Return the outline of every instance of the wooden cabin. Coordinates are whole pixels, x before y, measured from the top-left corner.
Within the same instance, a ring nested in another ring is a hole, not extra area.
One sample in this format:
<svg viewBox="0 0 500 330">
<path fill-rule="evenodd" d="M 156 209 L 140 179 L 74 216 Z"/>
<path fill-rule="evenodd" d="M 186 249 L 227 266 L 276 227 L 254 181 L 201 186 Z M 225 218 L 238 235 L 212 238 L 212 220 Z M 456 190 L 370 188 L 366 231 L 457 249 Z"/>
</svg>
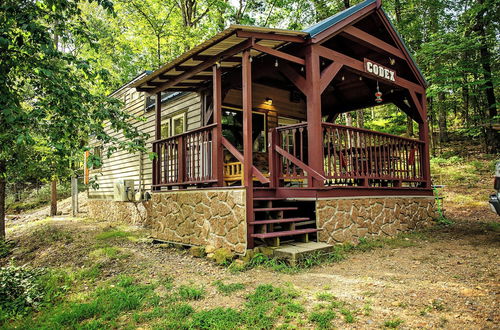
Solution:
<svg viewBox="0 0 500 330">
<path fill-rule="evenodd" d="M 137 126 L 152 134 L 150 145 L 156 157 L 151 162 L 146 154 L 130 156 L 123 153 L 115 154 L 98 169 L 100 189 L 91 193 L 91 215 L 132 219 L 150 225 L 155 237 L 166 241 L 228 248 L 239 254 L 260 244 L 279 245 L 282 240 L 316 240 L 329 243 L 352 241 L 368 236 L 388 235 L 429 224 L 434 215 L 429 162 L 429 140 L 425 91 L 426 82 L 405 45 L 381 7 L 380 1 L 367 0 L 301 31 L 233 25 L 152 73 L 142 75 L 118 91 L 117 95 L 142 95 L 128 100 L 130 112 L 146 116 Z M 414 139 L 336 124 L 337 117 L 343 113 L 391 102 L 419 124 L 418 138 Z M 116 185 L 116 180 L 133 180 L 139 193 L 134 202 L 109 202 L 110 196 L 124 188 Z M 149 201 L 141 201 L 144 190 L 151 194 Z"/>
</svg>

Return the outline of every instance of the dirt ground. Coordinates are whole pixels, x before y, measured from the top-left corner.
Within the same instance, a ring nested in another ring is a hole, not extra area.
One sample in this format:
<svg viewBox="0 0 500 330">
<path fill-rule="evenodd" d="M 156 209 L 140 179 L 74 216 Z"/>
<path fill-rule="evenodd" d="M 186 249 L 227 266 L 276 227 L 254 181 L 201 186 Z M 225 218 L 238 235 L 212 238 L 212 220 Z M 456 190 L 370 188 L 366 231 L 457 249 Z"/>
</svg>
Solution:
<svg viewBox="0 0 500 330">
<path fill-rule="evenodd" d="M 364 252 L 351 253 L 346 260 L 337 263 L 321 265 L 293 274 L 281 273 L 265 268 L 255 268 L 244 272 L 234 273 L 205 259 L 192 257 L 187 251 L 152 244 L 147 231 L 140 228 L 94 221 L 82 218 L 74 219 L 64 216 L 35 222 L 20 218 L 7 222 L 9 237 L 18 243 L 12 256 L 21 264 L 36 266 L 78 269 L 95 262 L 91 255 L 96 243 L 95 234 L 111 228 L 116 228 L 133 233 L 135 238 L 115 241 L 124 257 L 106 260 L 102 275 L 107 278 L 120 274 L 129 274 L 146 282 L 168 277 L 174 278 L 176 285 L 187 284 L 203 285 L 207 293 L 206 298 L 193 303 L 193 307 L 203 309 L 220 306 L 238 308 L 243 305 L 246 294 L 262 283 L 280 286 L 292 286 L 300 292 L 299 302 L 311 312 L 320 302 L 316 296 L 320 293 L 329 293 L 350 306 L 356 313 L 356 322 L 351 324 L 343 323 L 341 319 L 334 320 L 334 325 L 341 328 L 363 329 L 380 328 L 386 321 L 398 319 L 404 322 L 398 328 L 496 329 L 500 328 L 500 278 L 499 273 L 500 235 L 498 224 L 454 219 L 455 224 L 447 227 L 437 226 L 430 231 L 407 238 L 409 245 L 395 248 L 387 246 Z M 212 283 L 218 279 L 228 283 L 243 283 L 247 289 L 230 296 L 219 295 Z M 48 239 L 56 233 L 57 239 Z"/>
</svg>

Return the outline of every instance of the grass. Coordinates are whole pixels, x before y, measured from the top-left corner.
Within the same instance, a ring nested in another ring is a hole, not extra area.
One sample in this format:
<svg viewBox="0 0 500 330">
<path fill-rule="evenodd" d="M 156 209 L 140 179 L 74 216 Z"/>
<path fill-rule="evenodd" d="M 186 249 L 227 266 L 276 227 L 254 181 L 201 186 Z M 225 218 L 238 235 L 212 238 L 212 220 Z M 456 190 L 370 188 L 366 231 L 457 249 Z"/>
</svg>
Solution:
<svg viewBox="0 0 500 330">
<path fill-rule="evenodd" d="M 404 323 L 404 321 L 398 318 L 393 319 L 389 320 L 388 320 L 384 322 L 384 327 L 389 328 L 395 329 L 397 328 Z"/>
<path fill-rule="evenodd" d="M 328 311 L 324 311 L 312 312 L 309 317 L 309 321 L 316 324 L 320 329 L 331 329 L 332 327 L 332 320 L 336 318 L 337 316 L 335 312 L 331 310 L 326 310 Z"/>
<path fill-rule="evenodd" d="M 125 238 L 132 236 L 132 233 L 120 230 L 114 229 L 110 229 L 105 231 L 104 231 L 96 235 L 96 239 L 99 240 L 107 240 Z"/>
<path fill-rule="evenodd" d="M 179 287 L 178 292 L 179 297 L 184 300 L 202 300 L 205 295 L 205 290 L 201 287 L 183 285 Z"/>
<path fill-rule="evenodd" d="M 217 288 L 218 292 L 222 294 L 227 296 L 237 291 L 243 290 L 245 287 L 245 285 L 241 283 L 236 283 L 224 284 L 222 281 L 218 280 L 220 281 L 216 281 L 212 284 Z"/>
</svg>

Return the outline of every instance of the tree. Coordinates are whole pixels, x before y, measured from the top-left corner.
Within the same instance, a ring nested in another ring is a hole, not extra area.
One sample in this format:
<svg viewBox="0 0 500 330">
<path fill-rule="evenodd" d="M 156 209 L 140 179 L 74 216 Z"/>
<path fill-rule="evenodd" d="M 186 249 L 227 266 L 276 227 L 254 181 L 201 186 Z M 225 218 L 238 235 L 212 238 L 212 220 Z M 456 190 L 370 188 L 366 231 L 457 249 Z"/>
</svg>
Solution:
<svg viewBox="0 0 500 330">
<path fill-rule="evenodd" d="M 50 164 L 49 172 L 52 177 L 58 177 L 69 171 L 71 161 L 82 154 L 89 136 L 107 143 L 114 143 L 109 152 L 119 149 L 135 150 L 144 148 L 144 135 L 128 123 L 131 116 L 120 110 L 120 102 L 104 96 L 104 86 L 108 76 L 106 72 L 95 66 L 95 61 L 82 59 L 67 51 L 59 50 L 54 43 L 54 35 L 61 42 L 67 42 L 73 38 L 79 38 L 81 42 L 91 41 L 79 19 L 80 15 L 79 0 L 42 0 L 34 2 L 28 1 L 6 0 L 0 3 L 0 107 L 2 111 L 0 115 L 0 126 L 2 130 L 0 137 L 0 238 L 5 238 L 5 187 L 8 179 L 13 173 L 22 172 L 34 166 L 27 154 L 33 144 L 45 149 L 45 165 Z M 104 123 L 108 124 L 113 130 L 122 132 L 127 140 L 118 140 L 105 132 Z M 112 10 L 111 4 L 105 0 L 99 0 L 99 4 L 108 10 Z"/>
</svg>

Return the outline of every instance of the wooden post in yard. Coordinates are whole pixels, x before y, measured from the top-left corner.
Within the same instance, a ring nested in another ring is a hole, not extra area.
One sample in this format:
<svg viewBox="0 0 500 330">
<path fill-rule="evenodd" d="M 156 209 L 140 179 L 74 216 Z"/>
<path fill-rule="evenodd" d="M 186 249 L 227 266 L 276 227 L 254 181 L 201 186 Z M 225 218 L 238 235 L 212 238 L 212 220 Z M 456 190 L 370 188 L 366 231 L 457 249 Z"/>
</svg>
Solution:
<svg viewBox="0 0 500 330">
<path fill-rule="evenodd" d="M 317 172 L 323 175 L 323 134 L 322 127 L 321 104 L 321 91 L 320 86 L 321 82 L 320 71 L 320 64 L 319 55 L 316 53 L 313 45 L 309 45 L 306 49 L 305 59 L 306 63 L 307 99 L 307 126 L 308 148 L 308 165 Z M 324 185 L 324 183 L 312 178 L 309 174 L 308 179 L 308 187 L 320 187 Z"/>
<path fill-rule="evenodd" d="M 253 178 L 252 174 L 253 158 L 252 124 L 252 70 L 250 58 L 250 50 L 244 50 L 242 54 L 242 91 L 243 125 L 243 143 L 244 151 L 243 174 L 243 178 L 246 189 L 246 218 L 247 222 L 253 221 Z M 253 248 L 253 226 L 247 226 L 247 244 L 249 248 Z"/>
<path fill-rule="evenodd" d="M 220 67 L 214 64 L 213 69 L 213 121 L 216 125 L 213 130 L 212 135 L 212 173 L 217 181 L 216 185 L 219 187 L 223 187 L 223 163 L 222 134 L 222 95 L 221 72 Z"/>
<path fill-rule="evenodd" d="M 54 216 L 57 215 L 57 180 L 55 179 L 53 179 L 51 183 L 51 199 L 50 216 Z"/>
<path fill-rule="evenodd" d="M 77 178 L 76 176 L 72 176 L 71 179 L 71 195 L 72 201 L 71 199 L 72 212 L 72 216 L 75 218 L 78 212 L 78 193 Z"/>
</svg>

